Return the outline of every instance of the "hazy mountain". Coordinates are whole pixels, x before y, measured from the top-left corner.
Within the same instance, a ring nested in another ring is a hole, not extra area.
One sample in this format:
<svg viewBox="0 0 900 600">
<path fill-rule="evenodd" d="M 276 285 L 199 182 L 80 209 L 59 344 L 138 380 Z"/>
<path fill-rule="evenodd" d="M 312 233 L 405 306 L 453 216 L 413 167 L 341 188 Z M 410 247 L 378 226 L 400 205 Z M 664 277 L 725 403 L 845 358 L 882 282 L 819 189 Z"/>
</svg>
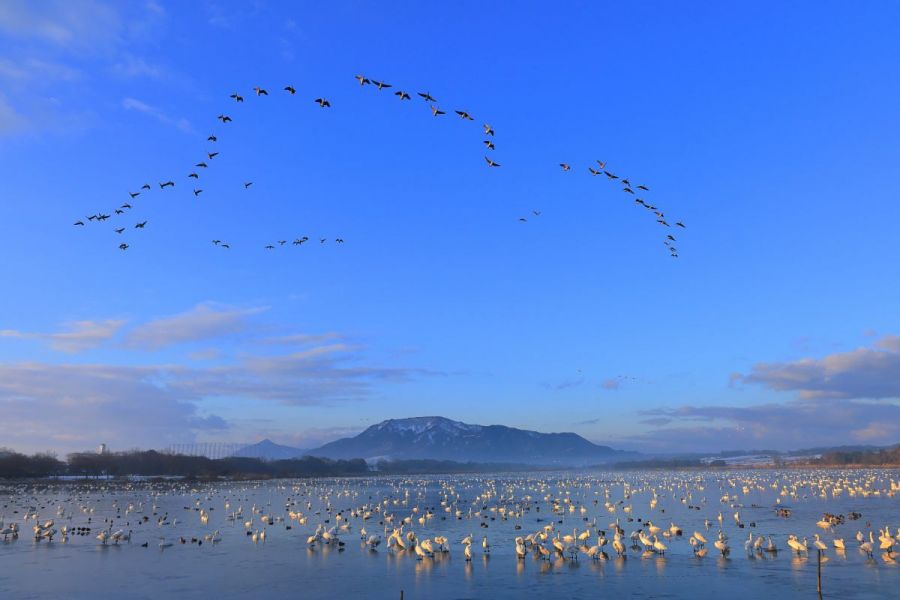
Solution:
<svg viewBox="0 0 900 600">
<path fill-rule="evenodd" d="M 269 460 L 275 460 L 295 458 L 310 454 L 307 450 L 296 448 L 275 443 L 268 439 L 264 439 L 258 443 L 246 446 L 233 454 L 233 456 L 251 458 L 257 458 Z"/>
<path fill-rule="evenodd" d="M 635 454 L 613 450 L 609 447 L 595 444 L 574 433 L 541 433 L 497 425 L 472 425 L 436 416 L 388 420 L 370 427 L 355 437 L 340 439 L 309 451 L 309 455 L 333 458 L 364 458 L 370 462 L 380 459 L 392 460 L 429 459 L 465 462 L 496 462 L 570 466 L 620 461 Z"/>
</svg>

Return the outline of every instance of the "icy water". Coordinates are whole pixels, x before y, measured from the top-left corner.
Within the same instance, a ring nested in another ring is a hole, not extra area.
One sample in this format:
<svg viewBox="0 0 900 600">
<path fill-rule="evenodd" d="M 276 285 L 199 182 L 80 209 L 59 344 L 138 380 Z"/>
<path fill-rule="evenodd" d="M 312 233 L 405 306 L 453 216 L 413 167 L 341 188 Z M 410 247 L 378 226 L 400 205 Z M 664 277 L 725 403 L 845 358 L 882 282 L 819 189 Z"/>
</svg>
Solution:
<svg viewBox="0 0 900 600">
<path fill-rule="evenodd" d="M 556 474 L 297 480 L 246 483 L 130 482 L 93 482 L 0 484 L 1 529 L 18 524 L 18 534 L 0 542 L 0 598 L 205 598 L 268 597 L 400 598 L 438 598 L 587 597 L 684 598 L 708 597 L 751 598 L 816 597 L 816 533 L 828 547 L 822 569 L 825 598 L 900 598 L 900 556 L 879 550 L 879 530 L 888 526 L 900 552 L 900 472 L 893 470 L 789 470 L 785 471 L 560 473 Z M 408 535 L 411 531 L 419 541 L 447 536 L 449 551 L 418 559 Z M 589 532 L 576 559 L 554 552 L 552 539 Z M 662 554 L 632 545 L 631 532 L 651 533 L 647 520 L 660 529 L 656 539 L 668 548 Z M 551 551 L 550 560 L 542 560 L 536 546 L 526 543 L 528 555 L 517 559 L 514 539 L 543 531 L 548 539 L 533 538 Z M 778 553 L 748 551 L 744 545 L 749 534 L 772 536 Z M 799 556 L 786 545 L 789 533 L 809 541 L 810 555 Z M 131 540 L 103 544 L 95 537 L 106 530 L 131 532 Z M 616 519 L 623 530 L 627 556 L 617 556 L 612 543 Z M 696 531 L 708 539 L 706 556 L 696 556 L 688 538 Z M 832 530 L 816 526 L 826 512 L 846 518 Z M 401 526 L 406 550 L 389 549 L 388 536 Z M 584 552 L 598 543 L 598 530 L 609 540 L 596 561 Z M 54 538 L 35 540 L 35 529 L 51 519 Z M 860 550 L 857 532 L 875 540 L 872 557 Z M 373 550 L 359 538 L 362 527 L 382 540 Z M 731 552 L 726 558 L 712 545 L 722 531 Z M 460 540 L 472 533 L 471 561 L 466 561 Z M 835 551 L 833 538 L 845 539 L 846 552 Z M 308 544 L 308 538 L 334 527 L 335 531 Z M 491 552 L 482 550 L 482 536 L 487 536 Z M 778 508 L 790 508 L 790 516 L 778 516 Z M 211 541 L 217 530 L 222 540 Z M 669 529 L 674 523 L 683 535 Z"/>
</svg>

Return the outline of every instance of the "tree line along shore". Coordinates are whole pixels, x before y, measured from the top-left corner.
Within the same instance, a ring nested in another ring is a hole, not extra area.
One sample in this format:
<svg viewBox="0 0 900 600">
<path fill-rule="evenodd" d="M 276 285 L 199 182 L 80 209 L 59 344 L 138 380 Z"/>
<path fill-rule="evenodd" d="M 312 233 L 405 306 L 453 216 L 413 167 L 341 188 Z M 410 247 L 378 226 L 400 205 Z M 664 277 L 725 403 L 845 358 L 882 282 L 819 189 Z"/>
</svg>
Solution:
<svg viewBox="0 0 900 600">
<path fill-rule="evenodd" d="M 361 459 L 332 459 L 310 456 L 278 460 L 242 457 L 211 458 L 158 452 L 153 450 L 109 453 L 82 452 L 69 454 L 64 461 L 51 453 L 24 454 L 0 448 L 0 479 L 25 479 L 29 478 L 127 476 L 249 479 L 360 476 L 376 473 L 390 475 L 478 473 L 546 470 L 559 470 L 561 466 L 536 466 L 506 463 L 480 463 L 425 459 L 380 461 L 372 465 Z M 822 467 L 900 467 L 900 446 L 886 449 L 861 451 L 835 451 L 807 461 L 756 466 L 761 468 Z M 641 460 L 589 467 L 596 469 L 693 469 L 748 468 L 731 466 L 720 460 L 705 462 L 698 459 L 675 459 Z"/>
</svg>

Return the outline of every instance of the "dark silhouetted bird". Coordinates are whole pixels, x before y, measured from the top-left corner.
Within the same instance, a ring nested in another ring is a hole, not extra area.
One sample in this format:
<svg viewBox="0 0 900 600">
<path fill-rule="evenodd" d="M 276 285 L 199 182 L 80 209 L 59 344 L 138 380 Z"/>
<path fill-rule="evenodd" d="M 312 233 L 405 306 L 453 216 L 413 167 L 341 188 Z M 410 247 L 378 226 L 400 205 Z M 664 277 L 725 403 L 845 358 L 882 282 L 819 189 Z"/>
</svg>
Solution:
<svg viewBox="0 0 900 600">
<path fill-rule="evenodd" d="M 490 140 L 484 140 L 483 142 L 488 149 L 493 150 L 495 149 L 495 144 Z"/>
<path fill-rule="evenodd" d="M 418 95 L 423 98 L 426 102 L 437 102 L 437 100 L 431 96 L 429 92 L 424 92 L 426 93 L 419 92 Z"/>
<path fill-rule="evenodd" d="M 203 190 L 201 189 L 195 189 L 194 188 L 193 193 L 195 196 L 195 197 L 200 195 L 200 192 L 201 194 Z"/>
<path fill-rule="evenodd" d="M 228 116 L 223 114 L 216 117 L 224 123 L 230 122 L 233 120 Z"/>
<path fill-rule="evenodd" d="M 119 249 L 122 250 L 127 250 L 129 247 L 129 245 L 125 243 L 123 243 L 119 245 Z"/>
<path fill-rule="evenodd" d="M 394 95 L 399 97 L 402 100 L 410 100 L 411 98 L 409 94 L 403 91 L 399 91 L 394 92 Z"/>
<path fill-rule="evenodd" d="M 189 174 L 188 177 L 191 178 L 199 179 L 199 175 L 195 172 L 193 172 Z"/>
<path fill-rule="evenodd" d="M 264 89 L 257 86 L 252 89 L 256 92 L 256 96 L 268 95 L 268 91 Z"/>
<path fill-rule="evenodd" d="M 210 160 L 217 156 L 220 153 L 218 152 L 210 152 L 212 153 L 207 153 L 208 157 Z"/>
<path fill-rule="evenodd" d="M 79 220 L 80 221 L 77 221 L 72 225 L 77 226 L 83 226 L 85 225 L 83 221 Z"/>
<path fill-rule="evenodd" d="M 236 93 L 232 93 L 229 97 L 233 99 L 237 102 L 243 102 L 243 97 Z"/>
<path fill-rule="evenodd" d="M 140 192 L 129 192 L 129 195 L 132 199 L 135 198 L 140 195 Z"/>
<path fill-rule="evenodd" d="M 465 111 L 456 110 L 455 113 L 459 115 L 463 120 L 474 120 L 474 119 L 470 114 Z"/>
<path fill-rule="evenodd" d="M 642 185 L 638 185 L 637 188 L 645 191 L 649 191 L 649 188 L 646 186 Z"/>
<path fill-rule="evenodd" d="M 380 82 L 375 80 L 371 80 L 372 85 L 373 84 L 380 90 L 384 88 L 389 88 L 393 85 L 382 82 Z"/>
<path fill-rule="evenodd" d="M 569 171 L 571 168 L 569 164 L 565 163 L 559 163 L 559 165 L 562 169 L 564 171 Z"/>
<path fill-rule="evenodd" d="M 205 162 L 201 162 L 194 165 L 197 167 L 203 168 L 207 168 L 208 166 Z"/>
<path fill-rule="evenodd" d="M 296 93 L 296 89 L 292 86 L 288 85 L 283 88 L 283 90 L 288 92 L 289 94 L 293 95 Z"/>
<path fill-rule="evenodd" d="M 159 183 L 160 189 L 162 189 L 166 187 L 174 187 L 175 183 L 172 181 L 168 181 L 166 182 Z"/>
<path fill-rule="evenodd" d="M 245 182 L 244 185 L 245 189 L 246 189 L 253 185 L 253 182 Z"/>
<path fill-rule="evenodd" d="M 680 222 L 676 222 L 676 226 L 683 228 L 686 228 L 684 224 L 683 223 L 679 221 Z"/>
<path fill-rule="evenodd" d="M 142 229 L 146 227 L 147 221 L 143 221 L 145 222 L 136 223 L 135 228 L 140 228 Z"/>
<path fill-rule="evenodd" d="M 313 101 L 317 103 L 323 108 L 328 107 L 332 106 L 331 105 L 330 103 L 327 99 L 323 98 L 318 98 Z"/>
<path fill-rule="evenodd" d="M 487 135 L 493 136 L 496 134 L 495 133 L 493 129 L 489 124 L 485 123 L 483 126 L 484 134 Z"/>
<path fill-rule="evenodd" d="M 120 234 L 124 232 L 125 230 L 125 228 L 118 228 L 113 230 L 118 234 Z"/>
<path fill-rule="evenodd" d="M 439 110 L 436 106 L 433 105 L 430 107 L 433 114 L 433 116 L 437 116 L 447 114 L 443 111 Z"/>
<path fill-rule="evenodd" d="M 355 78 L 359 81 L 360 85 L 361 86 L 372 83 L 370 81 L 370 80 L 362 75 L 356 75 Z"/>
<path fill-rule="evenodd" d="M 207 139 L 208 141 L 215 142 L 217 141 L 217 137 L 214 135 L 210 135 Z"/>
<path fill-rule="evenodd" d="M 493 161 L 489 158 L 485 156 L 486 157 L 484 157 L 489 167 L 498 167 L 502 166 L 500 164 Z"/>
<path fill-rule="evenodd" d="M 145 183 L 142 187 L 141 189 L 150 190 L 151 188 L 151 186 L 150 185 Z"/>
</svg>

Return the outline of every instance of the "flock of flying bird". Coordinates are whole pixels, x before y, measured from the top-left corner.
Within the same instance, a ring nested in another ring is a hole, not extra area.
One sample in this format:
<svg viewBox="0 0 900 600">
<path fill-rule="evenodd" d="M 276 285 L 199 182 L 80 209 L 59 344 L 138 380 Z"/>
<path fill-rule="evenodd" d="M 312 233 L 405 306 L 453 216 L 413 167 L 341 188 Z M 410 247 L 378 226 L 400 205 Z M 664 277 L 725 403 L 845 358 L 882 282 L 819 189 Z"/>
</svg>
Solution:
<svg viewBox="0 0 900 600">
<path fill-rule="evenodd" d="M 658 225 L 668 228 L 671 226 L 662 210 L 655 205 L 636 195 L 649 192 L 649 187 L 643 184 L 633 185 L 627 177 L 621 177 L 608 170 L 605 162 L 598 160 L 595 168 L 593 164 L 586 169 L 593 176 L 604 176 L 610 181 L 619 181 L 622 186 L 622 192 L 634 196 L 634 203 L 652 213 Z M 208 151 L 205 158 L 196 163 L 187 177 L 199 185 L 200 173 L 209 167 L 213 160 L 219 155 L 219 151 Z M 138 191 L 129 192 L 130 199 L 114 210 L 115 217 L 126 215 L 141 194 L 153 189 L 149 183 L 144 183 Z M 427 104 L 433 117 L 445 116 L 448 112 L 439 108 L 437 99 L 427 92 L 415 92 Z M 495 131 L 487 122 L 482 127 L 484 151 L 492 154 L 496 147 L 494 139 Z M 356 79 L 361 87 L 370 86 L 379 91 L 394 88 L 391 84 L 356 74 Z M 671 257 L 677 258 L 676 237 L 668 229 L 664 243 Z M 114 216 L 110 213 L 100 212 L 86 217 L 88 223 L 103 223 Z M 412 100 L 412 93 L 398 89 L 392 93 L 402 102 Z M 475 121 L 474 117 L 466 110 L 453 110 L 462 121 Z M 318 97 L 312 101 L 323 109 L 331 108 L 331 103 L 326 97 Z M 285 246 L 289 240 L 281 239 L 263 246 L 267 250 L 275 250 L 277 246 Z M 270 96 L 267 89 L 258 86 L 251 89 L 257 98 Z M 211 243 L 218 248 L 229 249 L 232 244 L 217 238 Z M 488 168 L 498 168 L 502 165 L 485 154 L 484 159 Z M 293 238 L 291 245 L 301 246 L 311 239 L 307 236 Z M 297 95 L 297 89 L 292 85 L 285 85 L 281 91 L 290 96 Z M 175 180 L 158 182 L 159 189 L 175 188 Z M 236 91 L 228 97 L 236 103 L 244 103 L 245 98 Z M 232 122 L 232 117 L 222 112 L 217 118 L 223 125 Z M 203 188 L 191 186 L 194 197 L 199 197 L 203 192 Z M 149 222 L 145 220 L 133 225 L 133 229 L 144 229 Z M 571 165 L 564 162 L 559 164 L 563 172 L 573 171 Z M 122 226 L 112 229 L 119 235 L 124 234 L 128 227 Z M 211 143 L 218 142 L 218 136 L 212 133 L 206 140 Z M 127 250 L 130 246 L 126 241 L 119 244 L 120 250 Z M 85 220 L 80 219 L 75 222 L 74 226 L 86 226 Z M 686 228 L 682 221 L 675 221 L 674 227 Z M 533 209 L 532 216 L 539 217 L 543 212 Z M 318 237 L 319 244 L 325 244 L 329 238 Z M 254 182 L 248 181 L 242 186 L 248 190 Z M 518 221 L 522 223 L 529 222 L 527 217 L 519 217 Z M 341 244 L 345 241 L 339 237 L 334 239 L 334 243 Z"/>
</svg>

